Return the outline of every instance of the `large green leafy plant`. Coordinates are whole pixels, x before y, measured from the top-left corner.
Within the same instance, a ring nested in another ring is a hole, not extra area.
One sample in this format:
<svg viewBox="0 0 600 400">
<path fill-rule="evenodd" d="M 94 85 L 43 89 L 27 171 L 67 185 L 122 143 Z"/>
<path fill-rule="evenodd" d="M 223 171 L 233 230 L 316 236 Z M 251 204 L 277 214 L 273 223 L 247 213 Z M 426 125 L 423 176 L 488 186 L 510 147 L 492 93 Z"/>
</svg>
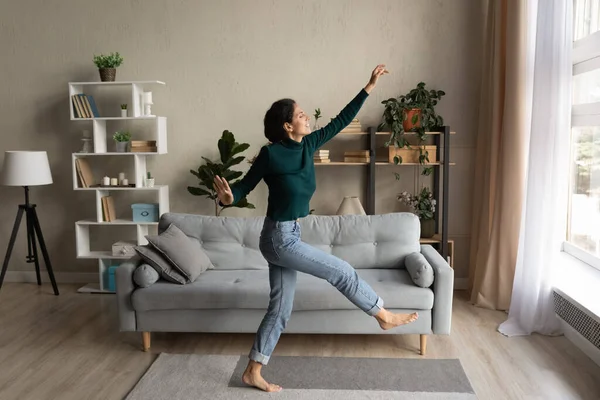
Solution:
<svg viewBox="0 0 600 400">
<path fill-rule="evenodd" d="M 411 148 L 409 141 L 404 135 L 406 128 L 417 134 L 419 141 L 419 147 L 420 153 L 419 160 L 420 164 L 426 164 L 429 162 L 428 153 L 421 145 L 426 139 L 426 132 L 430 131 L 434 131 L 444 124 L 443 118 L 435 112 L 435 107 L 445 92 L 440 90 L 429 90 L 425 88 L 426 84 L 420 81 L 417 86 L 406 94 L 398 97 L 382 101 L 384 105 L 383 121 L 377 129 L 381 131 L 389 129 L 391 133 L 389 141 L 386 142 L 386 146 L 395 146 L 399 148 Z M 422 175 L 430 175 L 432 171 L 431 167 L 423 169 Z M 402 164 L 402 158 L 397 155 L 394 158 L 394 164 Z"/>
<path fill-rule="evenodd" d="M 214 177 L 217 175 L 227 180 L 231 186 L 235 181 L 243 175 L 243 172 L 232 170 L 232 167 L 241 163 L 246 158 L 240 154 L 249 148 L 249 143 L 237 143 L 232 132 L 225 130 L 218 142 L 218 147 L 220 155 L 220 162 L 215 162 L 205 157 L 201 157 L 206 162 L 199 166 L 197 170 L 190 170 L 191 173 L 199 179 L 199 187 L 188 186 L 188 192 L 197 196 L 205 196 L 214 201 L 215 209 L 215 215 L 219 216 L 224 209 L 233 207 L 255 209 L 254 205 L 248 202 L 246 197 L 242 198 L 235 204 L 219 207 L 219 200 L 216 192 L 214 188 Z"/>
</svg>

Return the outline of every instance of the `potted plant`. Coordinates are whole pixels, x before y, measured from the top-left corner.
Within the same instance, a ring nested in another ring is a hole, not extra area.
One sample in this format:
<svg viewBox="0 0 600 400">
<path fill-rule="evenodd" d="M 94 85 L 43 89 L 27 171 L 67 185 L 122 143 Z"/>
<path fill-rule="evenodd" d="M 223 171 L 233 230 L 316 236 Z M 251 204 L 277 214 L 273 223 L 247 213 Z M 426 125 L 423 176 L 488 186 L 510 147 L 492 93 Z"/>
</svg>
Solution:
<svg viewBox="0 0 600 400">
<path fill-rule="evenodd" d="M 404 148 L 412 149 L 408 140 L 404 136 L 404 132 L 415 132 L 418 136 L 419 145 L 418 162 L 423 165 L 429 162 L 429 150 L 420 144 L 425 141 L 426 133 L 442 126 L 444 122 L 442 117 L 436 114 L 435 107 L 445 92 L 440 90 L 427 90 L 425 82 L 419 82 L 416 87 L 403 96 L 382 101 L 385 107 L 383 115 L 383 122 L 379 125 L 378 130 L 389 129 L 391 133 L 390 140 L 386 143 L 386 147 L 390 147 L 390 158 L 396 165 L 403 162 L 400 150 Z M 425 168 L 423 174 L 428 175 L 432 172 L 432 168 Z M 405 155 L 414 153 L 413 152 L 404 152 Z"/>
<path fill-rule="evenodd" d="M 318 130 L 320 128 L 318 124 L 318 119 L 321 118 L 321 112 L 320 108 L 316 108 L 318 109 L 315 109 L 314 118 L 315 116 L 315 121 L 314 125 L 313 130 L 314 131 Z"/>
<path fill-rule="evenodd" d="M 150 171 L 148 171 L 147 174 L 147 178 L 145 178 L 144 185 L 145 187 L 149 187 L 150 188 L 154 187 L 155 182 L 155 178 L 153 178 Z"/>
<path fill-rule="evenodd" d="M 121 117 L 123 118 L 127 117 L 127 104 L 121 104 Z"/>
<path fill-rule="evenodd" d="M 117 131 L 113 136 L 114 141 L 115 139 L 116 145 L 116 151 L 119 152 L 127 152 L 128 150 L 128 146 L 130 142 L 131 136 L 130 132 L 126 131 Z"/>
<path fill-rule="evenodd" d="M 116 73 L 116 68 L 120 66 L 123 62 L 123 57 L 117 52 L 115 53 L 111 53 L 107 55 L 102 54 L 98 55 L 94 55 L 93 61 L 99 70 L 101 81 L 115 81 Z"/>
<path fill-rule="evenodd" d="M 421 238 L 430 238 L 435 235 L 435 222 L 434 217 L 436 202 L 429 188 L 424 187 L 418 195 L 412 195 L 405 191 L 399 194 L 397 198 L 398 200 L 411 207 L 413 211 L 419 218 L 421 225 Z"/>
<path fill-rule="evenodd" d="M 197 196 L 206 196 L 214 202 L 215 212 L 215 216 L 220 216 L 221 212 L 225 209 L 233 207 L 255 209 L 254 205 L 248 202 L 246 197 L 240 199 L 237 203 L 219 208 L 219 200 L 216 192 L 214 188 L 214 177 L 217 175 L 227 180 L 230 185 L 234 184 L 236 179 L 241 177 L 243 173 L 239 171 L 231 170 L 231 167 L 242 162 L 246 157 L 238 155 L 249 148 L 249 143 L 237 143 L 232 132 L 225 130 L 218 142 L 218 147 L 220 155 L 220 162 L 215 162 L 205 157 L 201 158 L 206 162 L 195 170 L 189 171 L 200 180 L 199 187 L 188 186 L 188 192 Z"/>
</svg>

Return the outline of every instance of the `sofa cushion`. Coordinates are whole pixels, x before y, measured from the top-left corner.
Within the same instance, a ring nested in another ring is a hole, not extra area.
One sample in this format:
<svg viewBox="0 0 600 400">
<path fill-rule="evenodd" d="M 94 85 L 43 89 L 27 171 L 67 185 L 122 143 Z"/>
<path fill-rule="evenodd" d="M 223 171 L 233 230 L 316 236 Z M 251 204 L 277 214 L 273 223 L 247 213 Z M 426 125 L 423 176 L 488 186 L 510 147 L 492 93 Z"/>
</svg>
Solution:
<svg viewBox="0 0 600 400">
<path fill-rule="evenodd" d="M 152 267 L 146 263 L 142 263 L 134 269 L 133 278 L 134 282 L 140 287 L 148 287 L 158 281 L 160 277 L 159 273 Z"/>
<path fill-rule="evenodd" d="M 134 248 L 143 261 L 147 263 L 157 271 L 162 278 L 170 282 L 183 285 L 186 284 L 186 278 L 173 268 L 170 262 L 156 249 L 149 245 L 134 246 Z"/>
<path fill-rule="evenodd" d="M 405 264 L 407 270 L 413 282 L 417 285 L 421 287 L 429 287 L 433 284 L 434 278 L 434 273 L 433 269 L 429 263 L 424 256 L 424 255 L 419 252 L 414 252 L 406 257 Z"/>
<path fill-rule="evenodd" d="M 356 269 L 404 268 L 404 259 L 409 254 L 420 250 L 420 222 L 415 214 L 406 212 L 375 215 L 347 215 L 339 216 L 311 215 L 300 219 L 302 240 L 311 245 L 348 262 Z M 243 270 L 268 269 L 268 264 L 259 250 L 259 239 L 265 217 L 223 217 L 178 213 L 163 213 L 159 221 L 159 232 L 165 231 L 172 223 L 176 225 L 189 237 L 196 241 L 206 253 L 216 269 Z"/>
<path fill-rule="evenodd" d="M 266 309 L 269 301 L 269 270 L 222 270 L 214 269 L 205 272 L 193 283 L 185 285 L 174 285 L 162 280 L 147 288 L 137 289 L 132 295 L 132 304 L 136 311 L 180 309 L 221 309 L 225 308 Z M 391 309 L 406 309 L 429 310 L 433 305 L 433 293 L 431 289 L 415 286 L 406 270 L 394 269 L 363 269 L 356 272 L 384 299 L 384 307 Z M 328 282 L 303 273 L 298 273 L 294 305 L 294 311 L 312 310 L 357 309 L 354 305 L 332 286 Z"/>
<path fill-rule="evenodd" d="M 206 254 L 202 249 L 197 242 L 187 237 L 185 233 L 174 224 L 171 224 L 166 230 L 158 235 L 147 235 L 145 236 L 149 243 L 163 255 L 179 273 L 185 276 L 188 282 L 193 282 L 205 271 L 214 267 Z"/>
</svg>

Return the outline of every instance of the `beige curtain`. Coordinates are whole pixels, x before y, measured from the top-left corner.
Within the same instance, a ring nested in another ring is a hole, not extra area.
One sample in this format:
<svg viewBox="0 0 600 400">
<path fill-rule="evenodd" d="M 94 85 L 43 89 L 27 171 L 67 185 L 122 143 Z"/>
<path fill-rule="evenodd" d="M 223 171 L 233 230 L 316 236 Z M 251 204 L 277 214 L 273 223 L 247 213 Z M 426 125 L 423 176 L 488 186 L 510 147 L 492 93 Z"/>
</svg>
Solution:
<svg viewBox="0 0 600 400">
<path fill-rule="evenodd" d="M 471 302 L 477 306 L 493 309 L 508 310 L 510 303 L 518 245 L 523 195 L 525 187 L 525 172 L 527 149 L 527 123 L 526 79 L 527 2 L 518 0 L 491 0 L 487 3 L 484 36 L 484 56 L 482 64 L 482 81 L 473 200 L 474 208 L 471 245 L 469 283 Z"/>
</svg>

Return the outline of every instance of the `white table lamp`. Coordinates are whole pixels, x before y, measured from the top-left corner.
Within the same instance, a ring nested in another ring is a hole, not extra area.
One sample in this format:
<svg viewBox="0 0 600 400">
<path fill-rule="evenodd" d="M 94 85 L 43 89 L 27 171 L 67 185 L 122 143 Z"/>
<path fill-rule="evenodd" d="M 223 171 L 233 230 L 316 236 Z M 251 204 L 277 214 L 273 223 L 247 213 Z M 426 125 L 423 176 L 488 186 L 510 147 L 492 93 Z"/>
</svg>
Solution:
<svg viewBox="0 0 600 400">
<path fill-rule="evenodd" d="M 37 251 L 36 238 L 39 243 L 55 294 L 59 294 L 49 257 L 36 211 L 36 205 L 29 202 L 29 186 L 49 185 L 53 183 L 52 177 L 46 151 L 6 151 L 0 176 L 0 184 L 7 186 L 23 186 L 25 191 L 25 204 L 20 204 L 16 218 L 0 276 L 0 288 L 1 288 L 23 215 L 25 212 L 27 224 L 27 240 L 28 254 L 25 260 L 29 263 L 35 263 L 38 286 L 41 285 L 40 269 Z"/>
<path fill-rule="evenodd" d="M 366 215 L 365 211 L 357 196 L 346 196 L 343 200 L 338 209 L 336 213 L 338 215 Z"/>
</svg>

